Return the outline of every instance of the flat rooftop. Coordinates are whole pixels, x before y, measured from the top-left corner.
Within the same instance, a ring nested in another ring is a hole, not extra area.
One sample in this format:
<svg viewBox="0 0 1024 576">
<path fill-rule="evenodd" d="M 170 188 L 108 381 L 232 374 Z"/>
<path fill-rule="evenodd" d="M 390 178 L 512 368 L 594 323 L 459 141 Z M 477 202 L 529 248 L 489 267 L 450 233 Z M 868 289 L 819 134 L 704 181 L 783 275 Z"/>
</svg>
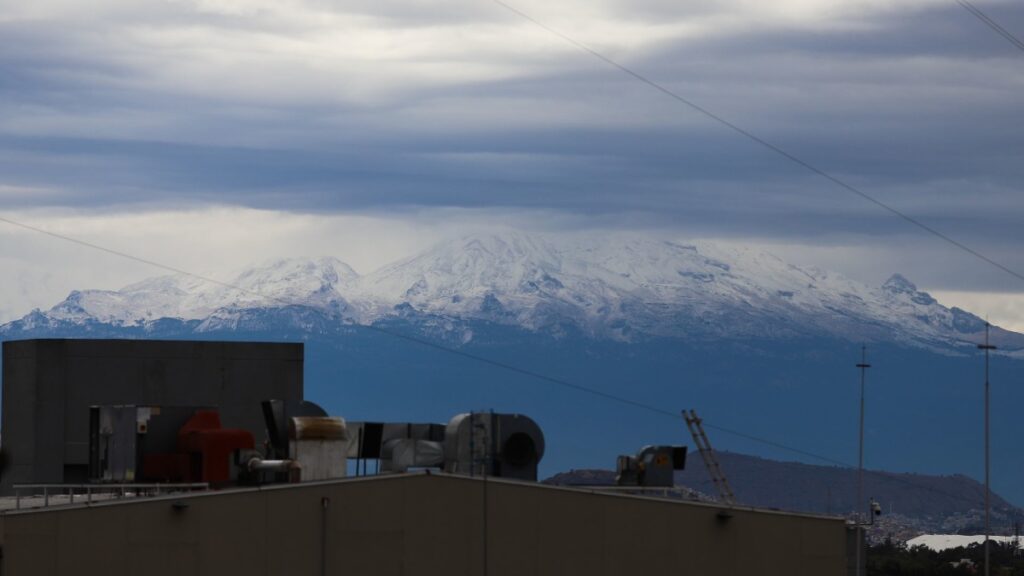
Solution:
<svg viewBox="0 0 1024 576">
<path fill-rule="evenodd" d="M 527 482 L 422 472 L 358 477 L 327 481 L 100 500 L 91 503 L 56 501 L 57 505 L 0 512 L 3 572 L 22 576 L 101 575 L 134 573 L 143 565 L 150 576 L 190 574 L 200 576 L 239 573 L 255 575 L 352 573 L 376 576 L 448 576 L 577 575 L 684 572 L 708 576 L 813 574 L 817 576 L 847 576 L 851 532 L 840 518 L 611 492 L 592 487 L 560 487 Z"/>
<path fill-rule="evenodd" d="M 648 488 L 589 485 L 556 485 L 499 478 L 473 477 L 426 470 L 419 470 L 398 474 L 382 474 L 350 477 L 312 482 L 269 484 L 258 486 L 217 489 L 197 489 L 187 486 L 147 484 L 141 485 L 120 485 L 92 484 L 88 492 L 85 485 L 74 485 L 73 494 L 68 485 L 50 485 L 46 496 L 39 493 L 40 487 L 31 492 L 28 488 L 23 489 L 23 495 L 0 497 L 0 513 L 28 513 L 75 508 L 130 505 L 151 502 L 210 498 L 320 488 L 357 483 L 376 483 L 425 477 L 438 479 L 564 493 L 585 494 L 607 498 L 639 500 L 670 505 L 694 506 L 719 511 L 728 510 L 846 522 L 845 517 L 833 516 L 694 500 L 663 492 L 671 492 L 671 488 Z"/>
</svg>

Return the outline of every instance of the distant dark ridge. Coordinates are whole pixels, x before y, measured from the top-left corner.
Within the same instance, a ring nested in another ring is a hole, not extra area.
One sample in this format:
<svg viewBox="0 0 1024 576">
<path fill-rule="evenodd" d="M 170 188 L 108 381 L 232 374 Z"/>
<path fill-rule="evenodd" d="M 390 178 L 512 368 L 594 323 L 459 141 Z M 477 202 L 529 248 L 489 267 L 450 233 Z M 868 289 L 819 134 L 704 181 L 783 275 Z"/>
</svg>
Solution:
<svg viewBox="0 0 1024 576">
<path fill-rule="evenodd" d="M 845 515 L 853 509 L 857 474 L 855 469 L 777 461 L 725 451 L 715 453 L 739 503 L 752 506 L 804 512 Z M 941 476 L 887 472 L 870 470 L 865 472 L 865 498 L 871 497 L 881 503 L 886 514 L 919 519 L 922 527 L 953 532 L 969 529 L 984 505 L 984 485 L 964 475 Z M 561 473 L 546 479 L 545 483 L 561 485 L 613 485 L 615 472 L 607 470 L 586 469 Z M 687 469 L 677 474 L 677 483 L 706 494 L 717 494 L 699 456 L 690 454 Z M 992 505 L 994 521 L 1005 523 L 1024 516 L 1024 512 L 993 492 Z"/>
<path fill-rule="evenodd" d="M 565 486 L 604 486 L 615 485 L 615 471 L 596 469 L 581 469 L 559 473 L 542 481 L 545 484 Z"/>
</svg>

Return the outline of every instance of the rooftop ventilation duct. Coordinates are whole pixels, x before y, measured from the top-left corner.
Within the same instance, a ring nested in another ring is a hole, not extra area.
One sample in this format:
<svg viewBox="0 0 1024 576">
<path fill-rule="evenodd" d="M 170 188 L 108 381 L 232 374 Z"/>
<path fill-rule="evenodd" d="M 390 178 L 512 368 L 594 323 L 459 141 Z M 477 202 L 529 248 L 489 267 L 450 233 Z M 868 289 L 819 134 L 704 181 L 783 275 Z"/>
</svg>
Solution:
<svg viewBox="0 0 1024 576">
<path fill-rule="evenodd" d="M 289 423 L 289 456 L 300 468 L 302 482 L 346 477 L 346 456 L 348 451 L 349 435 L 344 419 L 337 417 L 317 416 L 291 417 Z"/>
<path fill-rule="evenodd" d="M 451 473 L 493 476 L 507 478 L 536 481 L 538 464 L 543 456 L 545 448 L 544 436 L 539 426 L 530 418 L 521 414 L 465 413 L 454 417 L 446 427 L 444 447 L 445 458 L 444 471 Z"/>
<path fill-rule="evenodd" d="M 634 456 L 623 455 L 617 458 L 617 467 L 616 484 L 623 486 L 669 487 L 674 486 L 674 472 L 685 468 L 687 450 L 686 446 L 645 446 Z"/>
</svg>

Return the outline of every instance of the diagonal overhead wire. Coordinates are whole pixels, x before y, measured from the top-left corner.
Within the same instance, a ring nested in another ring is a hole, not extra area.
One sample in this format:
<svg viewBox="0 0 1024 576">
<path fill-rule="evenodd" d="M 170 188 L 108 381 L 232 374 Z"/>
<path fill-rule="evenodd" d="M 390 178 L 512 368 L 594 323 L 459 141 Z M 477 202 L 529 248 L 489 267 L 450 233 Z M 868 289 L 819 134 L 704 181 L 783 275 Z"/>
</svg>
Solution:
<svg viewBox="0 0 1024 576">
<path fill-rule="evenodd" d="M 1024 281 L 1024 273 L 1018 272 L 908 214 L 884 202 L 837 177 L 730 121 L 710 110 L 683 96 L 662 84 L 610 58 L 579 41 L 551 27 L 501 0 L 491 0 L 496 4 L 552 34 L 640 82 L 683 104 L 699 113 L 791 162 L 831 182 L 840 188 L 865 200 L 937 238 L 982 261 L 989 264 L 1018 279 Z"/>
<path fill-rule="evenodd" d="M 360 327 L 434 350 L 446 353 L 577 392 L 645 411 L 652 414 L 682 422 L 681 414 L 656 406 L 521 367 L 510 363 L 500 361 L 401 332 L 374 325 L 362 324 Z M 121 258 L 214 284 L 286 306 L 304 306 L 299 303 L 277 296 L 264 293 L 129 253 L 42 228 L 0 215 L 0 222 Z M 743 439 L 844 468 L 853 468 L 852 464 L 821 454 L 788 445 L 784 443 L 727 427 L 719 426 L 703 420 L 706 427 Z M 973 498 L 946 492 L 927 485 L 887 473 L 879 473 L 889 481 L 917 487 L 966 502 L 977 503 Z"/>
<path fill-rule="evenodd" d="M 48 236 L 129 260 L 148 265 L 166 271 L 187 276 L 241 292 L 253 294 L 267 300 L 281 300 L 271 295 L 261 294 L 251 290 L 212 278 L 131 254 L 86 241 L 8 218 L 0 215 L 0 222 Z"/>
<path fill-rule="evenodd" d="M 614 394 L 547 375 L 508 363 L 492 359 L 401 332 L 374 325 L 360 324 L 361 327 L 433 349 L 532 378 L 643 410 L 663 416 L 680 419 L 680 414 Z M 261 292 L 146 258 L 29 224 L 0 215 L 0 222 L 60 240 L 167 271 L 207 282 L 285 306 L 303 305 L 289 299 Z M 825 457 L 821 456 L 822 461 L 830 461 Z M 810 452 L 804 455 L 813 456 Z"/>
<path fill-rule="evenodd" d="M 491 0 L 501 6 L 636 79 L 792 162 L 818 175 L 971 255 L 988 263 L 1023 281 L 1024 275 L 1009 268 L 918 220 L 906 214 L 733 123 L 662 85 L 590 48 L 584 44 L 548 26 L 500 0 Z M 429 348 L 534 379 L 676 420 L 681 420 L 680 414 L 665 409 L 518 366 L 447 346 L 422 338 L 374 325 L 360 325 L 360 327 Z M 187 276 L 287 306 L 294 306 L 302 304 L 195 273 L 176 267 L 11 219 L 0 215 L 1 222 L 170 272 Z M 709 423 L 705 419 L 705 425 L 720 432 L 838 466 L 853 468 L 850 463 L 755 435 Z M 892 481 L 917 486 L 936 493 L 973 502 L 970 498 L 946 492 L 902 478 L 885 474 L 886 478 Z M 978 11 L 977 16 L 998 31 L 1004 30 Z M 1019 43 L 1013 36 L 1006 32 L 1012 42 Z M 966 0 L 956 0 L 963 5 Z"/>
<path fill-rule="evenodd" d="M 639 409 L 655 414 L 681 420 L 681 414 L 672 411 L 555 377 L 548 376 L 542 373 L 441 344 L 422 338 L 374 325 L 360 324 L 364 328 L 426 347 L 511 372 Z M 214 284 L 286 306 L 301 305 L 289 299 L 261 292 L 149 259 L 32 225 L 0 215 L 0 222 L 125 259 Z M 832 463 L 839 463 L 827 457 L 792 448 L 791 451 Z M 768 442 L 777 448 L 790 449 L 781 444 Z"/>
<path fill-rule="evenodd" d="M 1020 50 L 1024 52 L 1024 41 L 1022 41 L 1013 34 L 1004 28 L 987 15 L 968 0 L 956 0 L 958 4 L 977 18 L 983 23 Z"/>
<path fill-rule="evenodd" d="M 545 375 L 544 374 L 447 346 L 422 338 L 374 325 L 359 325 L 368 329 L 436 350 L 469 359 L 494 367 L 634 407 L 665 416 L 680 418 L 678 414 L 658 407 L 635 401 L 631 399 Z M 0 222 L 108 254 L 177 274 L 186 276 L 260 298 L 263 300 L 287 306 L 301 305 L 289 299 L 261 292 L 149 259 L 32 225 L 0 215 Z"/>
</svg>

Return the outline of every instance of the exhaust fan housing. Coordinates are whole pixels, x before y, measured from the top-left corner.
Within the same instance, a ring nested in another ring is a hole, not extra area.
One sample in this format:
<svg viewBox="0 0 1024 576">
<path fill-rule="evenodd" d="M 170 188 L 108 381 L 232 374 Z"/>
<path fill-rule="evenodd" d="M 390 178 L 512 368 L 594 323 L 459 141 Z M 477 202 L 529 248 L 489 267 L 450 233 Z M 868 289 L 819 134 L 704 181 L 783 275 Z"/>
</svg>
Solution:
<svg viewBox="0 0 1024 576">
<path fill-rule="evenodd" d="M 537 465 L 543 457 L 545 448 L 544 437 L 540 427 L 529 417 L 519 414 L 479 413 L 468 413 L 455 416 L 445 429 L 445 454 L 444 471 L 451 473 L 492 476 L 532 481 L 537 481 Z"/>
</svg>

